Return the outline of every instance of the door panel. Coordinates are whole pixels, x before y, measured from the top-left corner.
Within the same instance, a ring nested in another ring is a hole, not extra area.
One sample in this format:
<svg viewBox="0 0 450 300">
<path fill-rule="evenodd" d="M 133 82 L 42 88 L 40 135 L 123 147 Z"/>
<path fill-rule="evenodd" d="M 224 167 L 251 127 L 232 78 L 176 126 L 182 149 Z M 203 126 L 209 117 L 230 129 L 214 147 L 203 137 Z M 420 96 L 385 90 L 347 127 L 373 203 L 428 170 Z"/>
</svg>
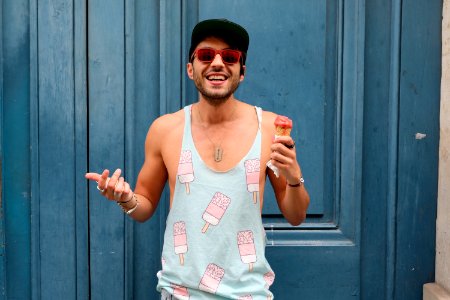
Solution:
<svg viewBox="0 0 450 300">
<path fill-rule="evenodd" d="M 107 6 L 98 1 L 89 1 L 87 6 L 88 12 L 88 49 L 89 107 L 89 170 L 100 172 L 107 167 L 112 173 L 117 168 L 124 170 L 124 146 L 125 116 L 124 112 L 125 104 L 125 69 L 124 14 L 122 1 L 111 2 Z M 123 298 L 124 294 L 123 285 L 116 283 L 123 283 L 125 271 L 124 266 L 124 216 L 121 210 L 104 199 L 96 189 L 91 186 L 89 207 L 90 211 L 90 259 L 91 299 Z"/>
<path fill-rule="evenodd" d="M 294 125 L 292 135 L 296 142 L 305 178 L 314 178 L 308 181 L 308 188 L 316 200 L 310 203 L 309 214 L 331 219 L 335 195 L 333 189 L 335 176 L 332 163 L 336 153 L 335 149 L 336 145 L 335 136 L 337 130 L 338 96 L 336 87 L 337 79 L 337 65 L 339 34 L 339 25 L 337 21 L 339 10 L 338 1 L 286 1 L 277 2 L 269 1 L 224 1 L 220 5 L 206 1 L 199 1 L 199 19 L 226 17 L 241 24 L 249 31 L 250 45 L 248 53 L 246 78 L 237 91 L 237 97 L 251 104 L 260 106 L 264 109 L 286 115 L 293 119 Z M 271 217 L 281 217 L 273 195 L 269 190 L 265 203 L 264 213 Z M 251 18 L 247 17 L 251 11 Z"/>
<path fill-rule="evenodd" d="M 293 294 L 304 299 L 343 299 L 359 295 L 359 236 L 361 167 L 362 98 L 363 43 L 364 22 L 361 3 L 337 1 L 223 1 L 219 3 L 206 1 L 194 1 L 188 10 L 197 10 L 196 20 L 186 22 L 193 25 L 198 20 L 210 18 L 227 18 L 241 24 L 249 31 L 250 39 L 246 77 L 236 94 L 237 98 L 271 111 L 289 116 L 294 122 L 293 136 L 297 144 L 298 155 L 311 199 L 306 222 L 297 228 L 290 226 L 280 213 L 271 188 L 267 187 L 263 215 L 268 241 L 267 253 L 268 258 L 278 277 L 274 285 L 274 295 L 281 299 L 287 299 Z"/>
<path fill-rule="evenodd" d="M 143 147 L 146 133 L 151 122 L 161 114 L 173 112 L 197 100 L 197 91 L 185 73 L 191 31 L 197 21 L 209 18 L 227 18 L 242 24 L 250 32 L 250 45 L 247 63 L 247 74 L 236 95 L 244 101 L 290 117 L 294 120 L 293 136 L 296 141 L 299 159 L 311 198 L 311 203 L 305 223 L 296 227 L 290 226 L 281 215 L 270 187 L 266 189 L 263 219 L 268 241 L 267 256 L 277 275 L 273 290 L 277 299 L 326 299 L 362 298 L 360 233 L 362 204 L 363 110 L 365 19 L 364 1 L 253 0 L 243 1 L 233 0 L 217 2 L 202 0 L 193 1 L 131 0 L 112 3 L 97 1 L 87 1 L 87 26 L 88 127 L 88 170 L 99 171 L 103 168 L 121 168 L 129 182 L 134 182 L 144 158 Z M 160 267 L 160 254 L 168 204 L 168 192 L 164 193 L 157 212 L 147 223 L 137 224 L 126 218 L 118 208 L 102 198 L 91 183 L 89 191 L 89 252 L 90 294 L 93 299 L 157 299 L 155 274 Z M 50 104 L 42 103 L 42 116 L 51 114 Z M 50 216 L 44 213 L 44 231 L 48 231 Z M 49 155 L 42 155 L 44 165 L 50 164 Z M 367 219 L 379 218 L 365 209 Z M 373 226 L 364 233 L 371 236 L 377 229 Z M 381 249 L 390 241 L 383 240 L 377 249 Z M 47 129 L 48 123 L 42 122 L 41 130 Z M 378 275 L 385 270 L 376 265 Z M 379 122 L 372 113 L 372 122 Z M 77 131 L 68 126 L 65 131 Z"/>
</svg>

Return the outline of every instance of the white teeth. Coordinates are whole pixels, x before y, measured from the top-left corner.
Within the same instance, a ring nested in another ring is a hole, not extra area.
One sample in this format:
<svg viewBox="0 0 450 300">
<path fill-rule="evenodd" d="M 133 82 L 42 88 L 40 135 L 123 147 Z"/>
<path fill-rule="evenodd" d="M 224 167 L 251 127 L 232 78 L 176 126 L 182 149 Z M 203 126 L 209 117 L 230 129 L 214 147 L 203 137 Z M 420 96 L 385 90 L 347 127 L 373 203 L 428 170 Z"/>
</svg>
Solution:
<svg viewBox="0 0 450 300">
<path fill-rule="evenodd" d="M 226 79 L 225 76 L 217 75 L 210 75 L 212 76 L 208 76 L 207 79 L 210 80 L 215 80 L 224 81 Z"/>
</svg>

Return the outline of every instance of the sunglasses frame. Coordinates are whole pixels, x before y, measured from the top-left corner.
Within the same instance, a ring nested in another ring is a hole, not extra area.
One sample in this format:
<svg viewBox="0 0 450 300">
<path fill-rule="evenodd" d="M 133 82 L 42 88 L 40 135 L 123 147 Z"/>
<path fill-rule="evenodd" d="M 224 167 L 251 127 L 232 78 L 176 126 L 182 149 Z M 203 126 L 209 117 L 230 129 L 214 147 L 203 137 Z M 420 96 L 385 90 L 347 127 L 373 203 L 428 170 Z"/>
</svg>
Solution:
<svg viewBox="0 0 450 300">
<path fill-rule="evenodd" d="M 197 48 L 193 53 L 191 57 L 191 62 L 193 61 L 195 57 L 201 62 L 206 63 L 210 63 L 214 60 L 217 55 L 218 54 L 219 54 L 221 58 L 223 63 L 229 65 L 233 65 L 241 61 L 242 55 L 243 55 L 241 51 L 233 49 L 224 49 L 204 48 Z M 223 59 L 222 53 L 228 51 L 238 53 L 238 58 L 236 62 L 232 63 L 228 62 L 225 62 Z M 198 57 L 197 52 L 203 50 L 214 51 L 214 54 L 212 59 L 210 60 L 202 60 Z"/>
</svg>

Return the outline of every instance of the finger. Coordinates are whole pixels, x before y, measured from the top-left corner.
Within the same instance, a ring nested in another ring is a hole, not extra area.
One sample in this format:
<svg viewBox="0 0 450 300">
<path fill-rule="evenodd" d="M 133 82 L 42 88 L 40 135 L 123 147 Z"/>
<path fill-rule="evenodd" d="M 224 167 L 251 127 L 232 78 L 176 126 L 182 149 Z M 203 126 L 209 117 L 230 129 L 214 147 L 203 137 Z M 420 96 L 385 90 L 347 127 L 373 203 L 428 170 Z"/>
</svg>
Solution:
<svg viewBox="0 0 450 300">
<path fill-rule="evenodd" d="M 276 144 L 272 144 L 271 147 L 272 153 L 279 153 L 283 155 L 291 158 L 295 158 L 296 154 L 294 146 L 292 149 L 288 148 L 285 144 L 279 143 L 274 143 Z M 291 143 L 290 145 L 292 145 Z"/>
<path fill-rule="evenodd" d="M 123 192 L 124 184 L 124 178 L 122 177 L 120 177 L 115 186 L 114 193 L 114 198 L 116 201 L 120 201 Z"/>
<path fill-rule="evenodd" d="M 293 140 L 291 136 L 278 136 L 273 139 L 273 143 L 292 144 L 293 142 Z"/>
<path fill-rule="evenodd" d="M 120 177 L 116 184 L 115 185 L 115 189 L 114 191 L 118 193 L 122 193 L 124 188 L 124 177 Z"/>
<path fill-rule="evenodd" d="M 109 170 L 105 169 L 102 173 L 97 185 L 98 186 L 100 190 L 106 190 L 107 186 L 108 178 L 109 174 Z"/>
<path fill-rule="evenodd" d="M 98 182 L 99 179 L 100 181 L 101 175 L 102 174 L 94 173 L 86 173 L 85 176 L 85 178 L 89 180 Z"/>
<path fill-rule="evenodd" d="M 123 195 L 128 194 L 132 191 L 131 190 L 129 183 L 125 182 L 124 181 Z"/>
<path fill-rule="evenodd" d="M 292 150 L 295 146 L 295 142 L 288 144 L 284 144 L 286 143 L 282 144 L 289 149 Z"/>
<path fill-rule="evenodd" d="M 127 201 L 131 200 L 131 198 L 133 194 L 132 189 L 131 191 L 130 185 L 126 182 L 124 182 L 124 190 L 122 194 L 122 198 L 121 201 Z"/>
<path fill-rule="evenodd" d="M 121 171 L 120 169 L 116 169 L 116 170 L 111 177 L 108 184 L 108 190 L 114 191 L 116 184 L 117 183 L 121 173 Z"/>
<path fill-rule="evenodd" d="M 273 164 L 278 167 L 279 166 L 288 166 L 292 164 L 294 160 L 290 157 L 286 156 L 281 153 L 277 152 L 273 152 L 270 157 L 271 157 Z"/>
</svg>

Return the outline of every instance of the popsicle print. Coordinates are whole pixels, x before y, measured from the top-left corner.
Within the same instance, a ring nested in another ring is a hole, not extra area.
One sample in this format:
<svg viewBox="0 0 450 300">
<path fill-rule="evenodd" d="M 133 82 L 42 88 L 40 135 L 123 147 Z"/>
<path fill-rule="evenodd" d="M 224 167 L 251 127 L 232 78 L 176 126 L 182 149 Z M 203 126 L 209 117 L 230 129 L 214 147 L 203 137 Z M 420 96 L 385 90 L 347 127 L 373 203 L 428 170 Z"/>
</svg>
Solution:
<svg viewBox="0 0 450 300">
<path fill-rule="evenodd" d="M 215 294 L 218 288 L 220 283 L 223 278 L 225 273 L 224 269 L 215 264 L 211 263 L 207 265 L 207 267 L 203 276 L 201 279 L 199 286 L 200 290 Z"/>
<path fill-rule="evenodd" d="M 173 297 L 174 295 L 176 299 L 185 300 L 189 300 L 190 298 L 189 292 L 188 291 L 186 287 L 174 284 L 170 284 L 173 289 Z"/>
<path fill-rule="evenodd" d="M 189 183 L 194 181 L 194 173 L 192 159 L 192 154 L 190 150 L 183 150 L 180 155 L 180 160 L 179 162 L 177 175 L 180 183 L 185 184 L 186 192 L 186 194 L 190 194 L 190 188 Z"/>
<path fill-rule="evenodd" d="M 242 231 L 238 232 L 237 237 L 237 241 L 240 255 L 243 263 L 249 264 L 249 271 L 251 272 L 253 269 L 253 265 L 257 260 L 256 251 L 252 231 L 248 230 L 246 231 Z"/>
<path fill-rule="evenodd" d="M 213 197 L 202 216 L 203 219 L 206 223 L 202 229 L 202 233 L 205 233 L 208 229 L 209 225 L 217 225 L 220 221 L 222 217 L 227 209 L 231 201 L 231 199 L 225 195 L 219 192 L 216 192 Z"/>
<path fill-rule="evenodd" d="M 180 263 L 180 265 L 184 265 L 184 255 L 188 250 L 187 242 L 186 227 L 185 222 L 181 221 L 174 223 L 173 227 L 174 245 L 174 249 L 175 253 L 179 255 Z"/>
<path fill-rule="evenodd" d="M 245 161 L 244 163 L 246 171 L 246 179 L 248 193 L 249 192 L 253 194 L 253 201 L 256 205 L 257 201 L 257 198 L 259 190 L 259 186 L 260 164 L 260 160 L 256 158 L 257 159 L 250 159 Z"/>
<path fill-rule="evenodd" d="M 275 276 L 274 272 L 270 271 L 266 273 L 265 272 L 264 276 L 263 276 L 266 283 L 265 288 L 267 289 L 273 284 L 275 277 Z"/>
</svg>

